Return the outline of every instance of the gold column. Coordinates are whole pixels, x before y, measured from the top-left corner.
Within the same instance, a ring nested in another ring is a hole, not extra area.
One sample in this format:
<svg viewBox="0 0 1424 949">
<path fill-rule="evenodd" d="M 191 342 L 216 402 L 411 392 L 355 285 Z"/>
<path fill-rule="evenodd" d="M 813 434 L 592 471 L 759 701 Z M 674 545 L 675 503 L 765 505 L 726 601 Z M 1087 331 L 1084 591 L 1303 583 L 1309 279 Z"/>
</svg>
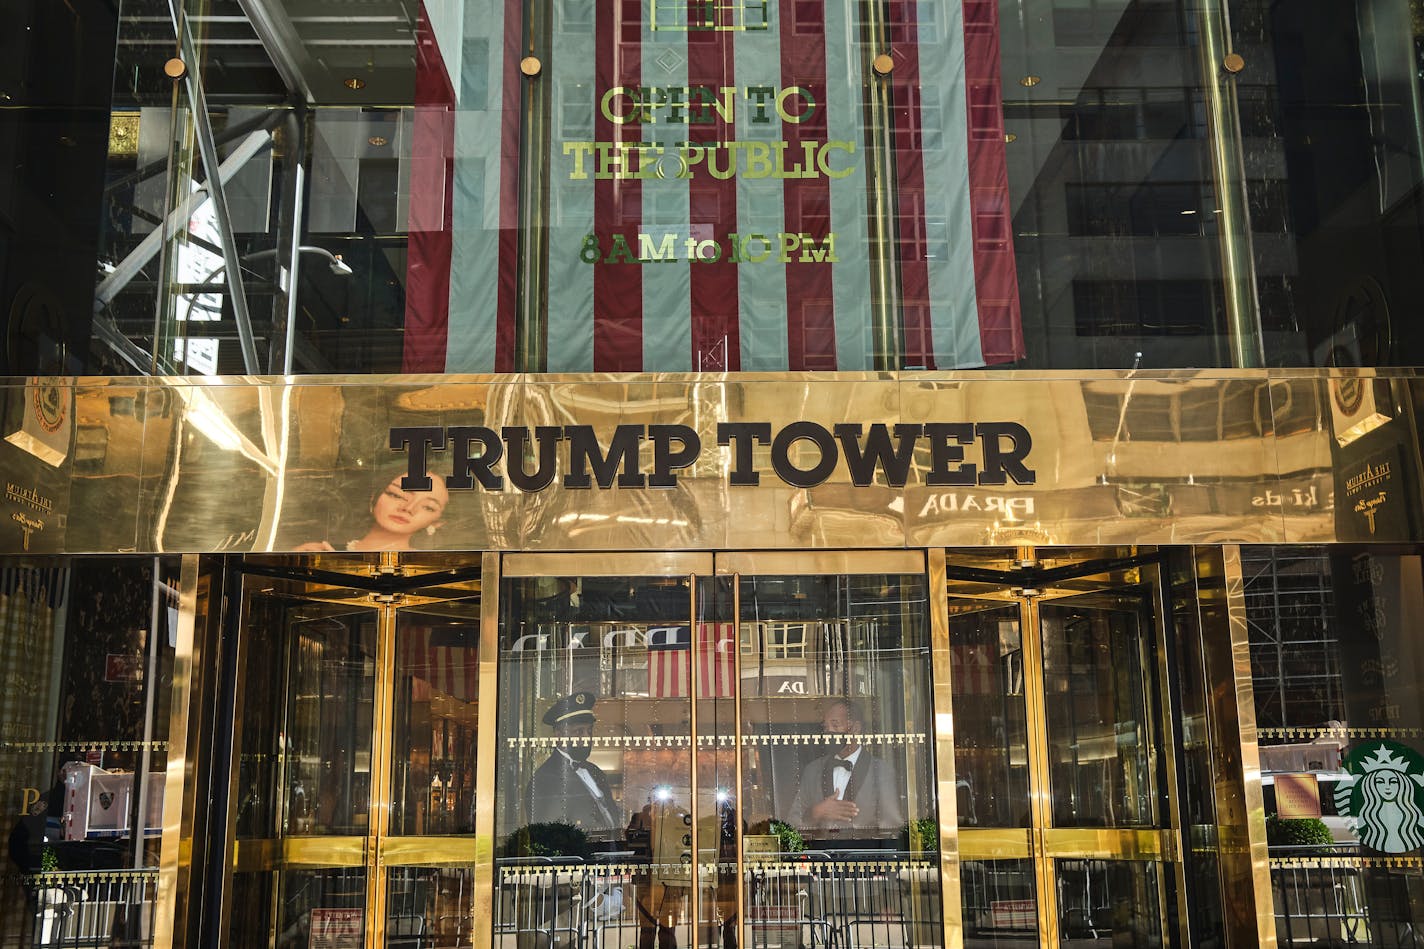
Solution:
<svg viewBox="0 0 1424 949">
<path fill-rule="evenodd" d="M 376 653 L 369 779 L 369 824 L 365 841 L 366 901 L 364 934 L 366 949 L 385 949 L 387 925 L 385 871 L 381 845 L 389 833 L 392 798 L 391 763 L 393 740 L 396 615 L 395 598 L 380 597 L 381 603 L 377 618 Z M 380 567 L 383 573 L 399 572 L 398 554 L 388 552 L 380 554 Z"/>
<path fill-rule="evenodd" d="M 963 939 L 955 759 L 951 651 L 947 596 L 946 553 L 943 547 L 928 550 L 928 590 L 932 671 L 933 729 L 939 805 L 939 845 L 944 944 L 949 949 L 962 949 Z"/>
<path fill-rule="evenodd" d="M 1209 692 L 1210 739 L 1212 748 L 1213 788 L 1220 859 L 1220 875 L 1227 945 L 1233 947 L 1259 946 L 1271 949 L 1276 946 L 1275 922 L 1266 837 L 1264 807 L 1240 553 L 1239 546 L 1195 549 L 1204 658 Z"/>
<path fill-rule="evenodd" d="M 476 774 L 475 843 L 472 902 L 472 945 L 477 949 L 488 949 L 492 946 L 494 906 L 495 764 L 497 738 L 499 617 L 501 588 L 500 555 L 494 551 L 482 554 L 480 617 L 480 635 L 478 655 Z"/>
<path fill-rule="evenodd" d="M 734 780 L 736 863 L 733 872 L 736 878 L 736 923 L 737 931 L 733 945 L 741 946 L 749 932 L 745 917 L 744 836 L 742 831 L 744 810 L 743 762 L 744 748 L 743 742 L 741 688 L 741 623 L 740 574 L 733 573 L 732 577 L 733 639 L 733 687 L 735 776 Z"/>
<path fill-rule="evenodd" d="M 190 740 L 190 710 L 201 707 L 201 678 L 199 671 L 203 662 L 203 636 L 198 622 L 200 611 L 203 615 L 202 631 L 206 631 L 211 578 L 199 575 L 199 556 L 192 554 L 182 556 L 179 587 L 179 613 L 172 682 L 159 869 L 154 921 L 154 945 L 163 949 L 186 949 L 189 928 L 187 919 L 192 903 L 193 836 L 198 802 L 196 790 L 196 760 L 201 742 Z"/>
<path fill-rule="evenodd" d="M 1038 601 L 1026 597 L 1021 603 L 1020 615 L 1027 731 L 1031 848 L 1033 854 L 1040 946 L 1055 946 L 1059 944 L 1059 932 L 1054 860 L 1047 845 L 1053 837 L 1051 825 L 1052 803 L 1051 773 L 1048 750 L 1043 654 Z M 1017 556 L 1021 562 L 1036 560 L 1033 548 L 1021 548 Z"/>
<path fill-rule="evenodd" d="M 698 776 L 699 742 L 698 719 L 698 685 L 700 678 L 696 672 L 700 667 L 700 646 L 697 625 L 697 599 L 698 575 L 694 573 L 690 578 L 690 606 L 689 683 L 688 694 L 690 698 L 689 723 L 691 758 L 689 807 L 691 815 L 690 840 L 691 864 L 690 914 L 691 918 L 691 945 L 696 949 L 700 949 L 702 920 L 701 911 L 701 869 L 698 831 L 700 818 Z"/>
</svg>

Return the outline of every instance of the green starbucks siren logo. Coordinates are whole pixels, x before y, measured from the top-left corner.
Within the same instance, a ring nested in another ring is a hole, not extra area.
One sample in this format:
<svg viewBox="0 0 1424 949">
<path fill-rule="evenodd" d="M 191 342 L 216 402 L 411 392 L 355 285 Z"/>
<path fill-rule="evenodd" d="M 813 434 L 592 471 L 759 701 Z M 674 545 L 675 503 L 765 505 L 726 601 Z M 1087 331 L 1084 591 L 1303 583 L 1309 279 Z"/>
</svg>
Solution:
<svg viewBox="0 0 1424 949">
<path fill-rule="evenodd" d="M 1343 765 L 1349 776 L 1337 784 L 1334 795 L 1337 812 L 1349 819 L 1362 844 L 1377 851 L 1393 854 L 1406 853 L 1424 846 L 1424 809 L 1421 805 L 1421 794 L 1424 790 L 1424 759 L 1412 749 L 1396 742 L 1381 740 L 1359 744 L 1350 751 Z"/>
</svg>

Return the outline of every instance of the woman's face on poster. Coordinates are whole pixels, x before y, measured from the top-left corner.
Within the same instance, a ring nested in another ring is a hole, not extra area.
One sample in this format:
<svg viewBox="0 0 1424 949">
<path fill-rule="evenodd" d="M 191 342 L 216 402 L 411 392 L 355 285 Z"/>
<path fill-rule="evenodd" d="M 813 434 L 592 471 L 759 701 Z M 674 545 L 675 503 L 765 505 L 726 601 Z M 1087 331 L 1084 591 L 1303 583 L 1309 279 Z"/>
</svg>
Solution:
<svg viewBox="0 0 1424 949">
<path fill-rule="evenodd" d="M 433 490 L 426 492 L 411 492 L 401 488 L 402 475 L 397 475 L 376 497 L 372 510 L 373 518 L 377 526 L 389 533 L 411 535 L 440 524 L 450 497 L 441 477 L 431 477 Z"/>
</svg>

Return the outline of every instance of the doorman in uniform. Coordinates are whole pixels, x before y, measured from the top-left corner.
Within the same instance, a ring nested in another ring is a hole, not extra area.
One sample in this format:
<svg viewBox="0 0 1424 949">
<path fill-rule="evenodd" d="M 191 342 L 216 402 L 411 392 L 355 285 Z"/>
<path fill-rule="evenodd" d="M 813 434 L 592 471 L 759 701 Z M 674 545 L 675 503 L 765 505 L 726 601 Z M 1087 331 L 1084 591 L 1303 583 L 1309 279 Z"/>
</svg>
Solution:
<svg viewBox="0 0 1424 949">
<path fill-rule="evenodd" d="M 613 798 L 607 777 L 600 768 L 588 761 L 596 717 L 594 711 L 596 697 L 592 692 L 580 690 L 557 701 L 544 713 L 543 721 L 552 727 L 555 744 L 553 752 L 535 772 L 528 787 L 527 812 L 530 824 L 554 822 L 573 824 L 595 841 L 610 841 L 622 829 L 621 808 Z"/>
</svg>

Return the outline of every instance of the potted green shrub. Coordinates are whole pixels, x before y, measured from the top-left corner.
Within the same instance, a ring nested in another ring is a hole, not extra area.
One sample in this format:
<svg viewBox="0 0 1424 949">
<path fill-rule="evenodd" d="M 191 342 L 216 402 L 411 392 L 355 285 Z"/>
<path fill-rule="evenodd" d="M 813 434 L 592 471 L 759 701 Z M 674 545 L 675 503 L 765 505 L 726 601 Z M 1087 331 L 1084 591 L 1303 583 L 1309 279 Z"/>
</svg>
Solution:
<svg viewBox="0 0 1424 949">
<path fill-rule="evenodd" d="M 1329 847 L 1334 842 L 1328 826 L 1319 818 L 1281 819 L 1273 813 L 1266 819 L 1267 843 L 1272 847 L 1312 848 Z"/>
</svg>

